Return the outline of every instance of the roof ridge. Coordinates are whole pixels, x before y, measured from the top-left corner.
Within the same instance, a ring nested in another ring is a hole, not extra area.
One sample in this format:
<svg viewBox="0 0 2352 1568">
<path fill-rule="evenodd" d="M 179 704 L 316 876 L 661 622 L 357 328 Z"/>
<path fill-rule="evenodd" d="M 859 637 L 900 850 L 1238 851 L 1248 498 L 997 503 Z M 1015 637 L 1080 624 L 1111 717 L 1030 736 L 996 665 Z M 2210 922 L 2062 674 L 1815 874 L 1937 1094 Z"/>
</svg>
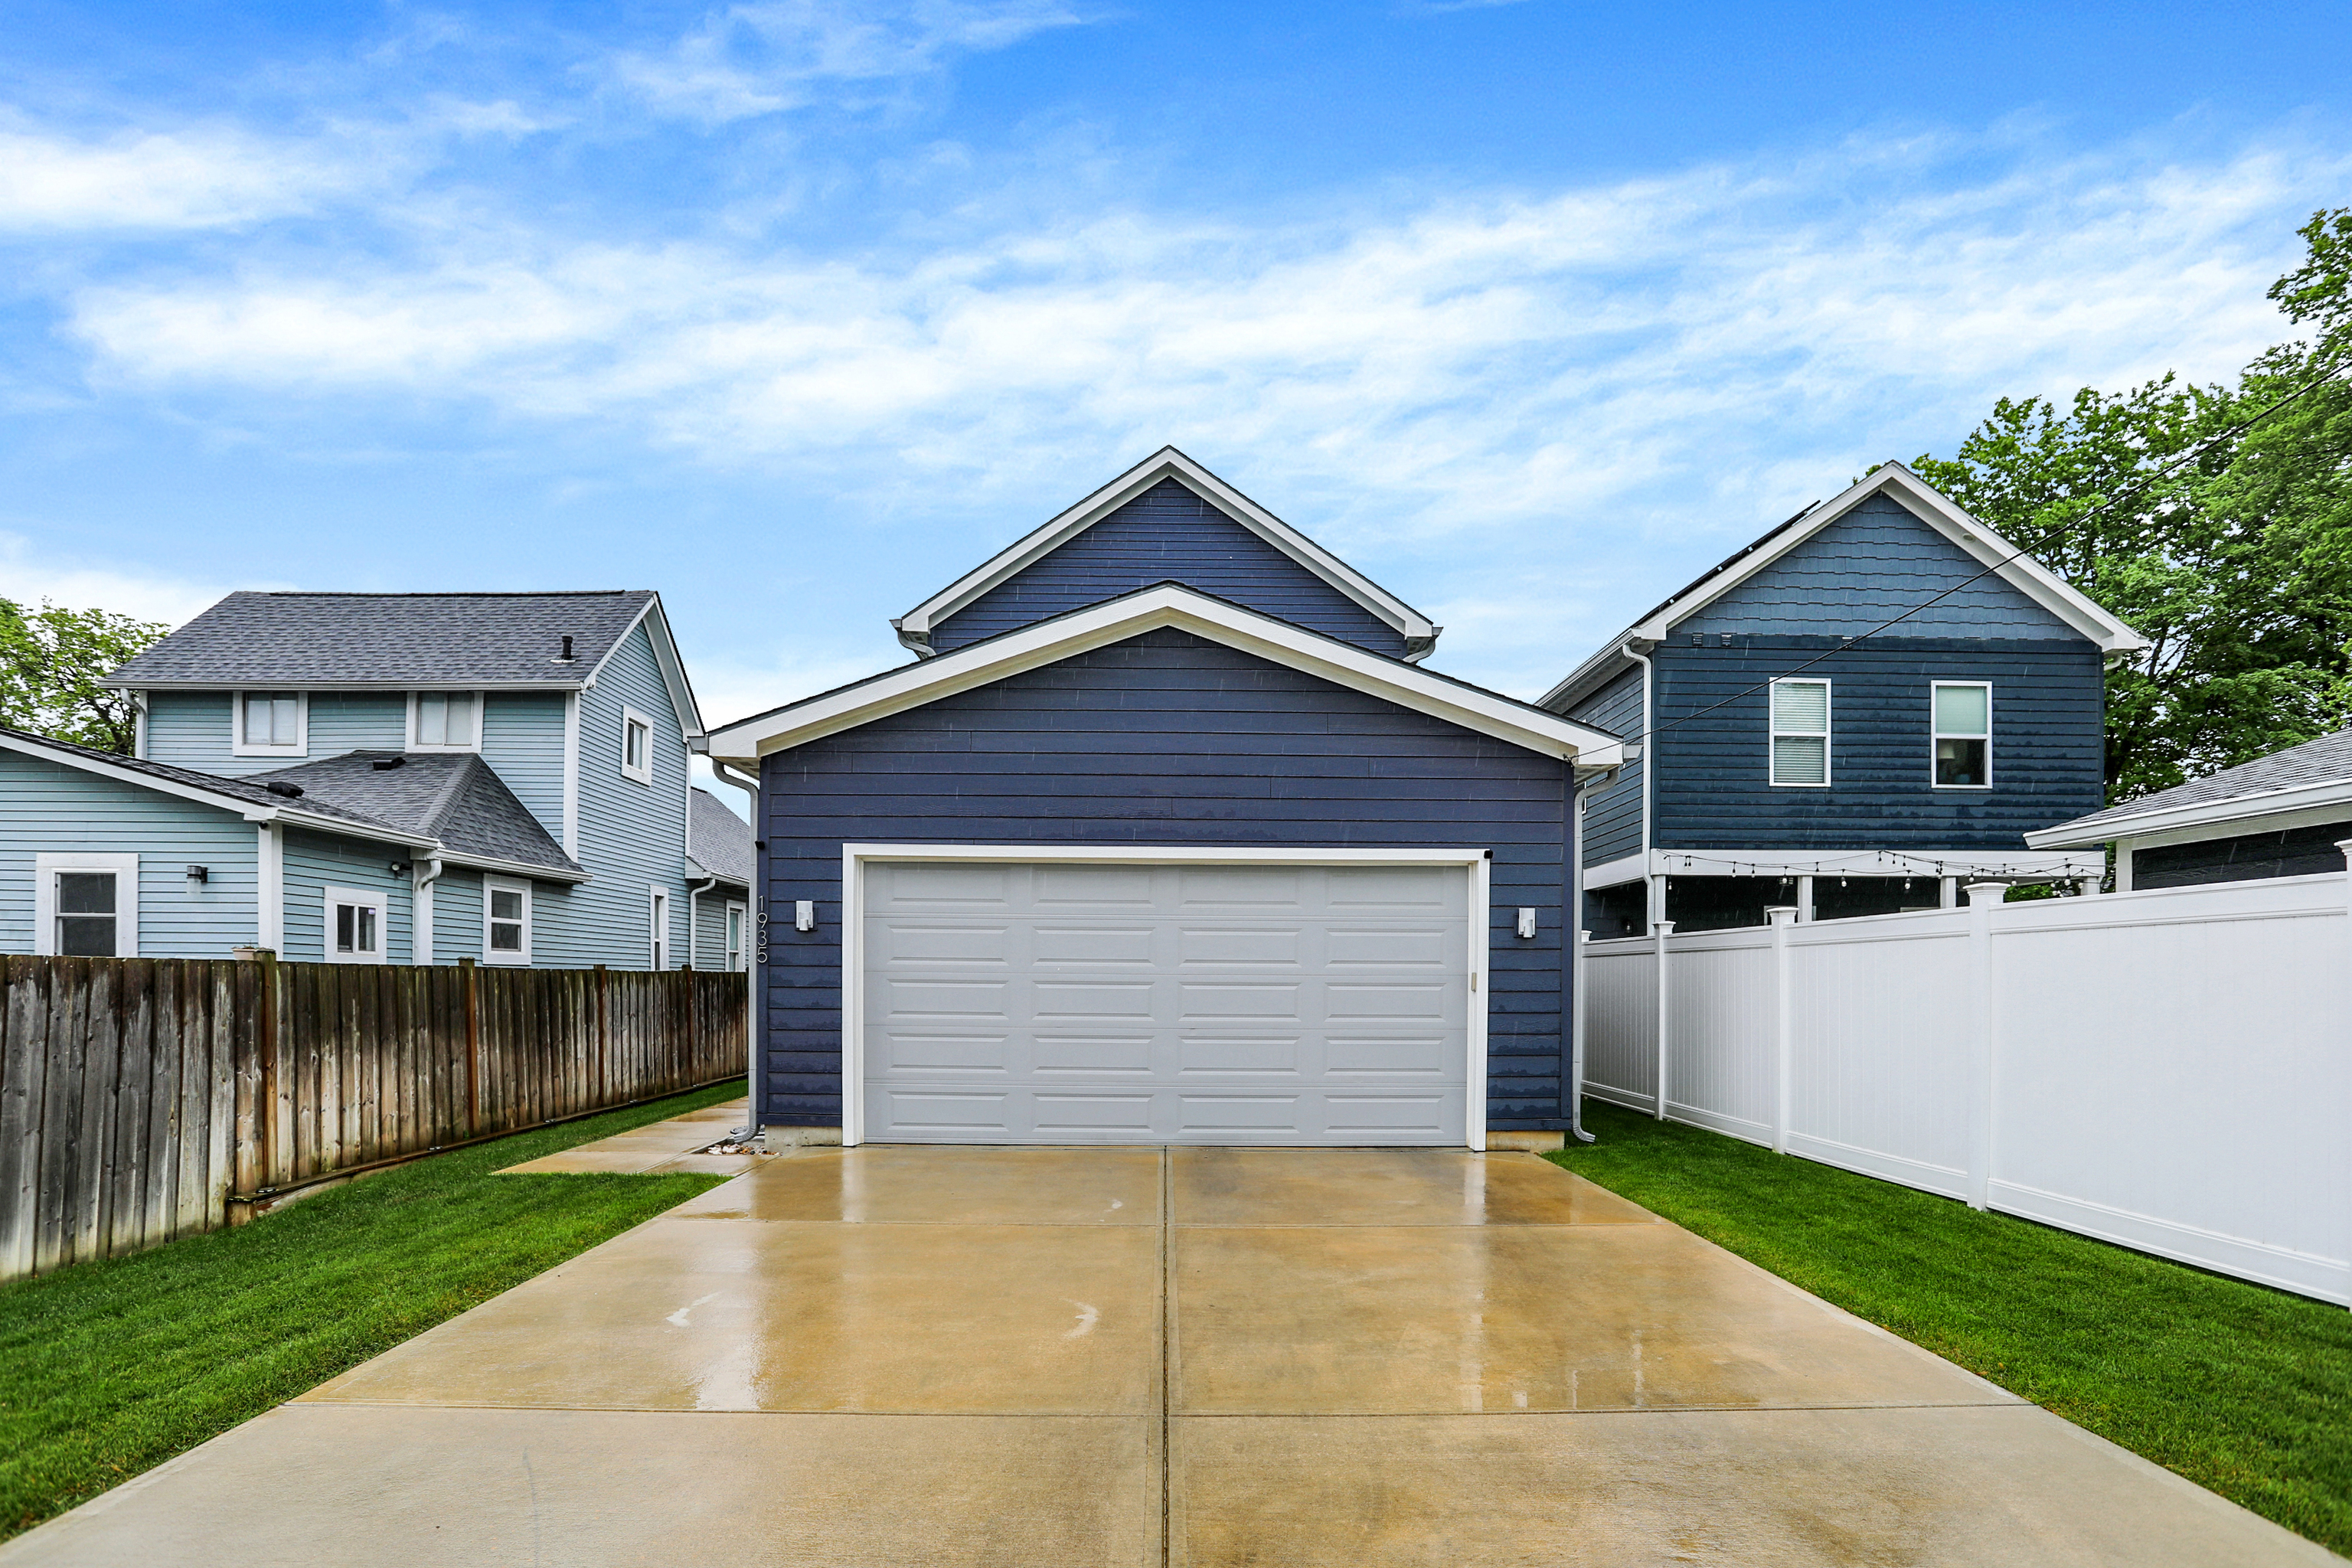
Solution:
<svg viewBox="0 0 2352 1568">
<path fill-rule="evenodd" d="M 447 777 L 431 798 L 420 819 L 422 827 L 437 838 L 442 837 L 441 828 L 447 815 L 455 806 L 478 773 L 490 770 L 478 753 L 464 753 L 457 758 L 457 765 L 448 770 Z"/>
</svg>

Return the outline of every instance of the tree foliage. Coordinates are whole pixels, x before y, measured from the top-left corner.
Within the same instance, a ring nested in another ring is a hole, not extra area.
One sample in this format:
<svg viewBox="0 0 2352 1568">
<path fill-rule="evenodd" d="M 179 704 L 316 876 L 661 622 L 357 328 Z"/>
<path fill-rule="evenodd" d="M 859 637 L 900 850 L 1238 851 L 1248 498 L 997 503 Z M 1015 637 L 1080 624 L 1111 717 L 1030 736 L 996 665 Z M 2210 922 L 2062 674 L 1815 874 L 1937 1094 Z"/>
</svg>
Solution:
<svg viewBox="0 0 2352 1568">
<path fill-rule="evenodd" d="M 2171 375 L 2116 395 L 2084 387 L 2063 410 L 2045 398 L 2003 399 L 1951 458 L 1919 458 L 1916 471 L 2149 638 L 2151 647 L 2109 670 L 2106 762 L 2109 800 L 2125 800 L 2305 741 L 2352 722 L 2352 391 L 2339 373 L 2352 363 L 2352 208 L 2319 213 L 2299 232 L 2310 248 L 2304 265 L 2277 281 L 2269 297 L 2314 337 L 2273 347 L 2248 367 L 2236 387 L 2182 385 Z"/>
<path fill-rule="evenodd" d="M 105 689 L 98 683 L 107 673 L 161 637 L 170 628 L 100 609 L 77 610 L 45 604 L 34 612 L 0 598 L 0 724 L 120 753 L 131 753 L 136 740 L 136 710 L 129 693 Z"/>
</svg>

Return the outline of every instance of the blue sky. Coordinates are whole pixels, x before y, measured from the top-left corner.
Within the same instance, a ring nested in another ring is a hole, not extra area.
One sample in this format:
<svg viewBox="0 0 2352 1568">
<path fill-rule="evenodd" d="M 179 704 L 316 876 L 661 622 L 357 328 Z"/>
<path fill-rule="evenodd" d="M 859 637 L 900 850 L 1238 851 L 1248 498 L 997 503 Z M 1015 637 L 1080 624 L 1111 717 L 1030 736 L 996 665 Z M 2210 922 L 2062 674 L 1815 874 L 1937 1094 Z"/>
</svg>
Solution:
<svg viewBox="0 0 2352 1568">
<path fill-rule="evenodd" d="M 1024 0 L 326 7 L 41 2 L 0 9 L 0 589 L 179 619 L 229 588 L 659 587 L 715 721 L 900 660 L 885 622 L 1113 474 L 1172 441 L 1448 626 L 1436 667 L 1528 695 L 1666 590 L 1877 459 L 1948 450 L 1996 398 L 2179 373 L 2221 379 L 2287 331 L 2263 298 L 2311 210 L 2352 200 L 2352 7 L 1604 6 L 1402 0 L 1287 6 Z"/>
</svg>

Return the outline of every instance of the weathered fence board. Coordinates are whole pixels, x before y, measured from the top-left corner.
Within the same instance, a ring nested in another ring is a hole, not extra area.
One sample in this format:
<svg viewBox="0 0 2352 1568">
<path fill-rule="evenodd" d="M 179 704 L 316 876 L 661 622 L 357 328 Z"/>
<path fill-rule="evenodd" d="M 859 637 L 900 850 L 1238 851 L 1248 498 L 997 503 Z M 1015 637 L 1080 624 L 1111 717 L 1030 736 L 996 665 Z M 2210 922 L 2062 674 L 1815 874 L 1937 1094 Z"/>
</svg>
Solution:
<svg viewBox="0 0 2352 1568">
<path fill-rule="evenodd" d="M 39 1273 L 234 1223 L 272 1194 L 324 1176 L 729 1078 L 744 1068 L 747 993 L 741 974 L 0 956 L 0 1280 Z"/>
</svg>

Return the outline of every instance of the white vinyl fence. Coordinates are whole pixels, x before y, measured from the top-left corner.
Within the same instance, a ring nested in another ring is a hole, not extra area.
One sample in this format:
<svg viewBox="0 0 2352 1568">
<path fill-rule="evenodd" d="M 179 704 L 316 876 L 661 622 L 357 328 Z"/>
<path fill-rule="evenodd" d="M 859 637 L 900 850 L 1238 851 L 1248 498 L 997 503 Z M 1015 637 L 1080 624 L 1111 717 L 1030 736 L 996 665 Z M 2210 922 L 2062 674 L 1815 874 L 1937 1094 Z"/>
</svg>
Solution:
<svg viewBox="0 0 2352 1568">
<path fill-rule="evenodd" d="M 1666 1116 L 1806 1157 L 2333 1302 L 2352 1300 L 2352 891 L 2344 874 L 2004 904 L 1991 888 L 1960 909 L 1587 944 L 1587 1094 L 1652 1112 L 1663 1065 Z"/>
</svg>

